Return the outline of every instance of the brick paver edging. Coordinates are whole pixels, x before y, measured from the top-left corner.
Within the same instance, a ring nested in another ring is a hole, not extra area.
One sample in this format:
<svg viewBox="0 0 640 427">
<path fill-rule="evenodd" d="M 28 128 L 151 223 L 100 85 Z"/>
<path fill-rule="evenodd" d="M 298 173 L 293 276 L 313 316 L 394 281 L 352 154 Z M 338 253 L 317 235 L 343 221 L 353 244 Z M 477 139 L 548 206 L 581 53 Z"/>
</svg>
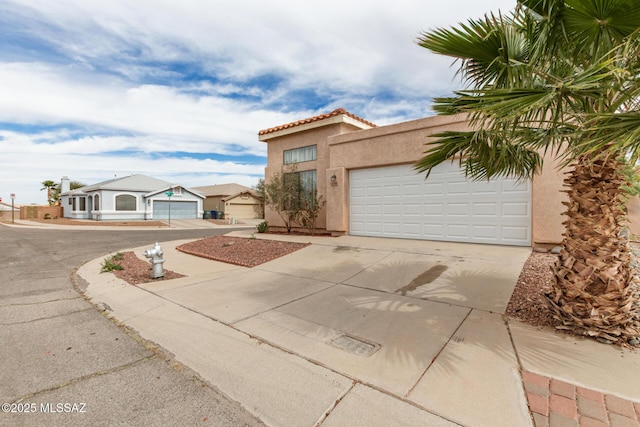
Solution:
<svg viewBox="0 0 640 427">
<path fill-rule="evenodd" d="M 529 372 L 523 370 L 522 377 L 530 409 L 534 419 L 535 427 L 640 427 L 640 403 L 631 401 L 574 385 L 563 381 Z"/>
</svg>

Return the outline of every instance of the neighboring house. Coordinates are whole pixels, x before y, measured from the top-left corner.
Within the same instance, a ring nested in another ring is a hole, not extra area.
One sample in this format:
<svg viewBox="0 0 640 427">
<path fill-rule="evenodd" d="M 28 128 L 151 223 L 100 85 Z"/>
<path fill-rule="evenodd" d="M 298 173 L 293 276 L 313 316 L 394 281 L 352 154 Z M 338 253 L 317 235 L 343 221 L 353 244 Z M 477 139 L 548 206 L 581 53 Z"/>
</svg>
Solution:
<svg viewBox="0 0 640 427">
<path fill-rule="evenodd" d="M 204 205 L 204 210 L 222 211 L 225 218 L 252 219 L 263 218 L 264 209 L 262 200 L 257 193 L 250 188 L 237 184 L 234 183 L 230 184 L 223 184 L 195 187 L 192 188 L 205 196 Z"/>
<path fill-rule="evenodd" d="M 63 177 L 61 183 L 61 195 L 60 199 L 64 217 L 78 219 L 109 220 L 150 220 L 179 219 L 191 219 L 202 218 L 204 196 L 192 189 L 147 176 L 138 174 L 110 180 L 72 190 L 69 185 L 69 178 Z M 173 193 L 172 197 L 167 196 L 168 191 Z"/>
<path fill-rule="evenodd" d="M 561 192 L 563 173 L 552 158 L 546 156 L 543 170 L 530 182 L 517 183 L 514 179 L 502 178 L 479 182 L 466 179 L 457 162 L 446 162 L 433 169 L 428 179 L 414 171 L 413 164 L 423 156 L 430 135 L 449 130 L 468 130 L 469 126 L 464 116 L 436 116 L 380 127 L 339 108 L 330 113 L 259 131 L 259 140 L 268 143 L 268 163 L 265 173 L 266 179 L 293 166 L 309 190 L 317 189 L 327 202 L 318 219 L 318 226 L 335 234 L 339 234 L 527 246 L 560 242 L 564 231 L 562 214 L 565 195 Z M 267 207 L 265 217 L 271 226 L 283 226 L 282 222 L 274 211 Z"/>
</svg>

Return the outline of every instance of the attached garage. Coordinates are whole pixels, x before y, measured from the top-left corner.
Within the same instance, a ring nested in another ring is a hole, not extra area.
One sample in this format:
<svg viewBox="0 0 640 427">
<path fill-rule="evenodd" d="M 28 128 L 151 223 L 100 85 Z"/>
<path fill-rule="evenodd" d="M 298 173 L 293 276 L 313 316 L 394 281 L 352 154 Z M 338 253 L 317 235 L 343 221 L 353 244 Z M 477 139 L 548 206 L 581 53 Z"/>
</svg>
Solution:
<svg viewBox="0 0 640 427">
<path fill-rule="evenodd" d="M 153 200 L 153 219 L 169 219 L 169 208 L 170 210 L 170 215 L 171 219 L 198 219 L 198 208 L 197 201 L 170 201 Z"/>
<path fill-rule="evenodd" d="M 388 166 L 353 170 L 349 171 L 350 219 L 350 234 L 354 235 L 510 245 L 531 246 L 531 183 L 518 183 L 513 179 L 494 179 L 490 181 L 476 182 L 466 179 L 456 162 L 445 162 L 432 170 L 428 179 L 424 180 L 424 174 L 416 174 L 411 165 Z"/>
</svg>

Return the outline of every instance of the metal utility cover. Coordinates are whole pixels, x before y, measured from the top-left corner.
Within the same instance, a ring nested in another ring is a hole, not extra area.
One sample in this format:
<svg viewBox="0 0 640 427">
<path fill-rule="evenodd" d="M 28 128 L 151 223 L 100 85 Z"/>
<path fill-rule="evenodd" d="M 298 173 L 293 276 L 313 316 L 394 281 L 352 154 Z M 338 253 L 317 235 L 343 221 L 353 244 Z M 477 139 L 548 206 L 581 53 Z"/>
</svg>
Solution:
<svg viewBox="0 0 640 427">
<path fill-rule="evenodd" d="M 380 345 L 363 341 L 362 339 L 352 337 L 348 335 L 339 335 L 328 343 L 334 347 L 362 357 L 368 357 L 375 353 L 380 347 Z"/>
</svg>

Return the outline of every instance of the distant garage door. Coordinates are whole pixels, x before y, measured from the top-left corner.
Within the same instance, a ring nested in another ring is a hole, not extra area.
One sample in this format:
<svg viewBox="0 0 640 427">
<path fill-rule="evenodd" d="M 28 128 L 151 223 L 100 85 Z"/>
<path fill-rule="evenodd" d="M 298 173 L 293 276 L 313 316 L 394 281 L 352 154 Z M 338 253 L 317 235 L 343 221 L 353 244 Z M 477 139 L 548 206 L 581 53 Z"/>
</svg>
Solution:
<svg viewBox="0 0 640 427">
<path fill-rule="evenodd" d="M 253 219 L 258 218 L 258 210 L 259 206 L 255 205 L 245 204 L 237 204 L 231 203 L 226 209 L 225 213 L 228 212 L 229 216 L 234 217 L 240 219 Z"/>
<path fill-rule="evenodd" d="M 169 204 L 171 211 L 170 215 L 172 219 L 194 219 L 198 218 L 197 211 L 197 201 L 191 201 L 169 202 L 167 201 L 153 201 L 153 219 L 169 219 Z"/>
<path fill-rule="evenodd" d="M 531 191 L 529 182 L 519 184 L 513 179 L 497 179 L 489 181 L 475 182 L 466 179 L 457 163 L 446 162 L 433 169 L 428 179 L 424 180 L 424 174 L 416 174 L 411 165 L 405 165 L 354 170 L 350 172 L 350 234 L 355 235 L 511 245 L 527 246 L 531 245 Z"/>
</svg>

